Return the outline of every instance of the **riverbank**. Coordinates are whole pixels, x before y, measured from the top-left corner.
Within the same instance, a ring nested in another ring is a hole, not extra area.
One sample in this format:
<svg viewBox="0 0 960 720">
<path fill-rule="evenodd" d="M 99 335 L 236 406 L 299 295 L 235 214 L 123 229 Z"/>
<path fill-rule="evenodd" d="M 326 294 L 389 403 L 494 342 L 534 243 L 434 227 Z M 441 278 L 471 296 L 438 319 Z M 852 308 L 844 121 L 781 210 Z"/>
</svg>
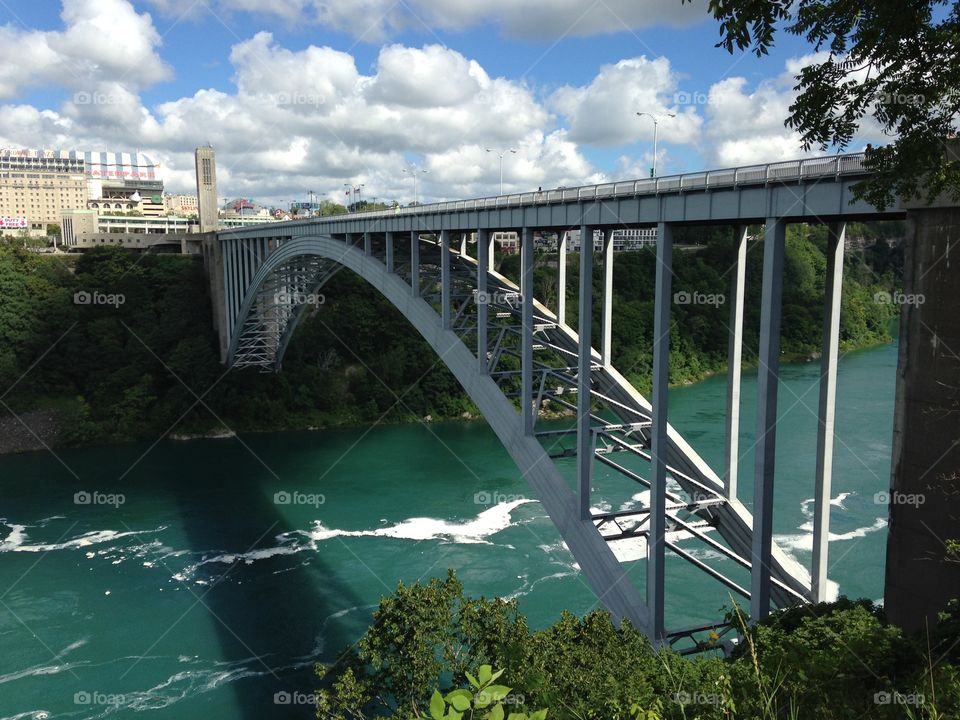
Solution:
<svg viewBox="0 0 960 720">
<path fill-rule="evenodd" d="M 105 436 L 86 437 L 82 442 L 70 442 L 72 434 L 65 431 L 70 422 L 76 419 L 77 410 L 75 398 L 44 399 L 42 408 L 0 418 L 0 455 L 70 447 L 97 447 L 118 443 L 116 438 Z M 263 434 L 283 432 L 320 432 L 330 430 L 350 430 L 371 426 L 370 422 L 351 417 L 345 417 L 338 421 L 319 423 L 306 419 L 301 422 L 285 422 L 273 425 L 232 428 L 218 422 L 209 428 L 169 432 L 161 437 L 180 442 L 233 438 L 240 434 Z M 413 415 L 384 417 L 375 421 L 375 425 L 392 426 L 421 423 L 444 423 L 449 422 L 468 423 L 483 422 L 483 416 L 476 410 L 468 410 L 451 416 L 429 414 L 419 418 Z M 688 388 L 726 374 L 727 366 L 706 372 L 696 379 L 671 384 L 669 389 Z M 540 421 L 551 421 L 574 417 L 574 412 L 567 408 L 551 409 L 547 401 L 539 416 Z M 783 365 L 801 365 L 819 361 L 820 353 L 801 354 L 785 353 L 782 358 Z M 866 343 L 862 346 L 845 345 L 841 353 L 865 351 L 885 346 L 893 342 L 893 338 L 883 342 Z M 746 361 L 742 366 L 745 371 L 756 369 L 756 363 Z M 143 438 L 128 439 L 126 443 L 137 442 Z"/>
</svg>

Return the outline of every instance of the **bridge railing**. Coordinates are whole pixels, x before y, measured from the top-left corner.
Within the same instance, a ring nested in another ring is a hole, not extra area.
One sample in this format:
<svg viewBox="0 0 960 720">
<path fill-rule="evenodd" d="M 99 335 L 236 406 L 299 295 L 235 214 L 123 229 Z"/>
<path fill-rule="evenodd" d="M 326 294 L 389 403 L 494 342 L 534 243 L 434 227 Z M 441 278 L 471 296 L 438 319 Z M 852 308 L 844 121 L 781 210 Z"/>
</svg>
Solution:
<svg viewBox="0 0 960 720">
<path fill-rule="evenodd" d="M 449 201 L 385 210 L 370 210 L 353 213 L 366 217 L 384 217 L 399 215 L 518 207 L 569 201 L 590 200 L 658 194 L 668 192 L 691 191 L 807 180 L 818 178 L 865 174 L 864 153 L 849 154 L 696 172 L 692 173 L 582 186 L 464 200 Z M 343 215 L 325 219 L 330 221 L 343 220 Z"/>
</svg>

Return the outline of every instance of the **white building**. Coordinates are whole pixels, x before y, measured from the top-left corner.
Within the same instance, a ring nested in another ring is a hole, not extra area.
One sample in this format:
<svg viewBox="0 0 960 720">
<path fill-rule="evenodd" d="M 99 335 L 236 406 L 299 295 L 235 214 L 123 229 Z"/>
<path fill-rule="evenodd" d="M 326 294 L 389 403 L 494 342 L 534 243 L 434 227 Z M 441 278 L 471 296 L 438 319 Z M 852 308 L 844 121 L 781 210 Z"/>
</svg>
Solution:
<svg viewBox="0 0 960 720">
<path fill-rule="evenodd" d="M 653 227 L 646 228 L 623 228 L 613 229 L 612 238 L 614 252 L 636 251 L 646 247 L 655 246 L 657 239 L 657 228 Z M 566 233 L 567 245 L 568 250 L 572 252 L 579 252 L 581 247 L 580 238 L 580 230 L 571 230 Z M 594 252 L 601 252 L 603 248 L 603 230 L 594 230 Z"/>
</svg>

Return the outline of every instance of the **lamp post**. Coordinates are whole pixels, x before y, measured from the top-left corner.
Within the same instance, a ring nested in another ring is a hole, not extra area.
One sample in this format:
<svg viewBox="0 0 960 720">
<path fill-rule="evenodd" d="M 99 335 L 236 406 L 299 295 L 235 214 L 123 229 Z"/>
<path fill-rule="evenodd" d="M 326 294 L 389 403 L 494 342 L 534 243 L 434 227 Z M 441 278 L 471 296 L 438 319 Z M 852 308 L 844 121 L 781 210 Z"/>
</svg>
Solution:
<svg viewBox="0 0 960 720">
<path fill-rule="evenodd" d="M 343 183 L 344 187 L 348 188 L 346 193 L 347 197 L 351 198 L 351 201 L 347 203 L 347 208 L 349 214 L 350 211 L 350 206 L 352 203 L 352 199 L 353 187 L 352 183 Z"/>
<path fill-rule="evenodd" d="M 654 114 L 647 112 L 637 112 L 636 116 L 648 116 L 653 120 L 654 126 L 654 139 L 653 158 L 652 177 L 656 177 L 657 151 L 658 125 L 660 117 Z M 673 113 L 666 113 L 666 117 L 674 118 L 677 116 Z"/>
<path fill-rule="evenodd" d="M 418 168 L 414 165 L 411 165 L 406 168 L 402 169 L 402 172 L 412 174 L 414 181 L 414 204 L 418 206 L 418 174 L 422 173 L 427 174 L 429 170 Z"/>
<path fill-rule="evenodd" d="M 309 202 L 309 215 L 313 216 L 314 212 L 314 198 L 315 194 L 313 190 L 308 190 Z"/>
<path fill-rule="evenodd" d="M 503 150 L 497 150 L 489 148 L 485 148 L 486 152 L 490 153 L 494 153 L 498 155 L 499 161 L 500 189 L 499 194 L 503 196 L 503 161 L 504 155 L 508 152 L 515 154 L 517 153 L 517 149 L 510 148 Z"/>
<path fill-rule="evenodd" d="M 366 185 L 362 183 L 355 187 L 355 192 L 357 196 L 357 201 L 354 209 L 359 209 L 359 206 L 362 201 L 362 189 Z"/>
</svg>

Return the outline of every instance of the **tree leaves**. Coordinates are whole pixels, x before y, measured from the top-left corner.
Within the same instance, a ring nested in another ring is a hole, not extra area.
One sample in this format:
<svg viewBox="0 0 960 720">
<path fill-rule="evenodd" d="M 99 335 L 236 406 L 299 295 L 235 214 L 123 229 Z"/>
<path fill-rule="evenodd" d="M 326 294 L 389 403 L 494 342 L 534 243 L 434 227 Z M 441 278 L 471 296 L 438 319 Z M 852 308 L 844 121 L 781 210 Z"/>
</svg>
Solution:
<svg viewBox="0 0 960 720">
<path fill-rule="evenodd" d="M 816 51 L 828 45 L 828 57 L 803 68 L 797 77 L 797 97 L 784 124 L 799 131 L 805 149 L 847 148 L 869 115 L 892 140 L 867 154 L 866 164 L 874 175 L 853 187 L 854 194 L 881 209 L 892 205 L 898 197 L 931 202 L 943 193 L 954 202 L 960 200 L 960 162 L 956 140 L 960 103 L 960 16 L 956 2 L 948 13 L 940 11 L 943 1 L 863 3 L 846 0 L 803 0 L 793 3 L 780 0 L 711 0 L 709 10 L 720 23 L 721 46 L 730 51 L 752 49 L 759 57 L 772 47 L 778 30 L 806 38 Z"/>
</svg>

